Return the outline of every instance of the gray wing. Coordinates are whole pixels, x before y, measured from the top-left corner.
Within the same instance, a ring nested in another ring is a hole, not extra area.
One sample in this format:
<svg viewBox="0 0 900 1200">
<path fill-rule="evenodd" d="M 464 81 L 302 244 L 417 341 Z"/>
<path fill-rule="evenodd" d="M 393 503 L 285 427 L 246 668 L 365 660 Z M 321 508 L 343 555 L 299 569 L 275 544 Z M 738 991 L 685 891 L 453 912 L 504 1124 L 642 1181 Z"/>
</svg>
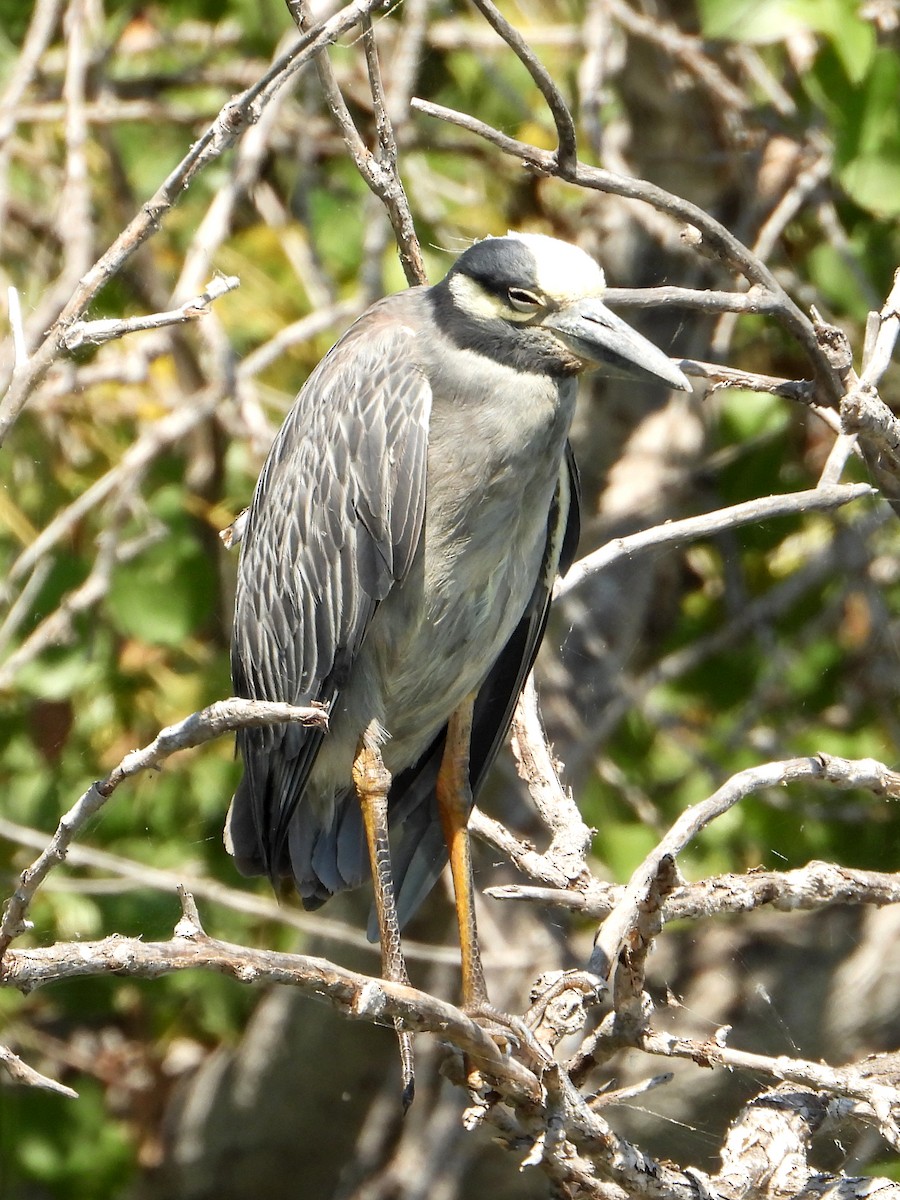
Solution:
<svg viewBox="0 0 900 1200">
<path fill-rule="evenodd" d="M 231 659 L 234 690 L 240 696 L 302 704 L 334 701 L 348 675 L 378 604 L 408 571 L 419 541 L 424 514 L 427 441 L 432 391 L 410 355 L 414 332 L 390 316 L 390 298 L 367 312 L 320 363 L 303 388 L 275 440 L 256 487 L 243 538 L 237 586 Z M 322 733 L 293 725 L 238 731 L 237 743 L 246 768 L 230 811 L 227 836 L 240 870 L 276 877 L 287 871 L 286 836 L 322 741 Z"/>
</svg>

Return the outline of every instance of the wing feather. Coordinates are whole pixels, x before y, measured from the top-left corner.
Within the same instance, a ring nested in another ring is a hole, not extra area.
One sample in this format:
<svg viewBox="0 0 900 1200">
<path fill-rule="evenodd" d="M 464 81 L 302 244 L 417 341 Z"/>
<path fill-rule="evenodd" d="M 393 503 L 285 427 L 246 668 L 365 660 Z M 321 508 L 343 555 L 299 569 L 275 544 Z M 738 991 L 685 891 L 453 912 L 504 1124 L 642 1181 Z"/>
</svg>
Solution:
<svg viewBox="0 0 900 1200">
<path fill-rule="evenodd" d="M 302 704 L 335 701 L 378 605 L 410 568 L 419 541 L 424 516 L 427 438 L 432 392 L 411 354 L 413 332 L 392 317 L 390 299 L 371 309 L 335 346 L 309 378 L 277 436 L 259 478 L 243 538 L 236 596 L 232 654 L 233 683 L 237 695 Z M 237 742 L 246 767 L 229 816 L 230 841 L 240 869 L 278 876 L 285 867 L 286 835 L 321 745 L 322 733 L 292 725 L 239 731 Z M 315 823 L 304 822 L 302 838 L 315 845 Z"/>
</svg>

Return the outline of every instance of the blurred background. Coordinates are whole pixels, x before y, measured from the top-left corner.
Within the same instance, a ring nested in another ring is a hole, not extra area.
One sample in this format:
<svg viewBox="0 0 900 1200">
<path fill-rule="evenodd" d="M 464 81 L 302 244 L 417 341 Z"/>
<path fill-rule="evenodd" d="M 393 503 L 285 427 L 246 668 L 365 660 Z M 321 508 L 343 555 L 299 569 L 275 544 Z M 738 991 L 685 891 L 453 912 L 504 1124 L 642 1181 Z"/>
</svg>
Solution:
<svg viewBox="0 0 900 1200">
<path fill-rule="evenodd" d="M 360 180 L 308 68 L 283 89 L 233 149 L 206 168 L 90 308 L 90 319 L 160 312 L 202 291 L 216 270 L 241 280 L 202 320 L 76 351 L 52 367 L 0 452 L 0 884 L 5 895 L 80 793 L 163 727 L 229 693 L 228 646 L 235 561 L 217 535 L 248 502 L 268 445 L 308 372 L 359 311 L 404 283 L 386 213 Z M 419 1098 L 401 1121 L 394 1037 L 278 989 L 263 991 L 197 972 L 146 982 L 100 978 L 55 985 L 28 997 L 1 991 L 2 1039 L 30 1063 L 80 1092 L 75 1101 L 0 1082 L 1 1200 L 240 1200 L 253 1196 L 364 1200 L 546 1197 L 548 1181 L 459 1123 L 466 1097 L 441 1080 L 435 1043 L 417 1039 Z M 874 498 L 835 512 L 773 521 L 625 563 L 589 579 L 557 606 L 537 674 L 550 739 L 595 837 L 595 874 L 622 882 L 680 811 L 747 765 L 819 751 L 897 763 L 900 582 L 897 517 Z M 800 305 L 843 327 L 860 353 L 867 310 L 881 308 L 900 257 L 900 14 L 895 0 L 522 0 L 500 6 L 553 74 L 576 115 L 582 160 L 655 182 L 703 206 L 758 252 Z M 87 271 L 235 93 L 254 83 L 297 33 L 282 0 L 35 0 L 0 0 L 0 284 L 19 289 L 28 344 L 37 345 Z M 722 265 L 688 247 L 676 222 L 646 206 L 539 177 L 470 134 L 410 111 L 414 94 L 471 114 L 512 136 L 551 150 L 556 139 L 544 104 L 523 67 L 470 5 L 408 0 L 375 20 L 402 175 L 432 281 L 473 238 L 522 228 L 576 241 L 603 263 L 611 286 L 735 287 Z M 118 934 L 166 939 L 179 915 L 175 882 L 193 889 L 209 934 L 259 947 L 310 951 L 374 974 L 379 958 L 363 937 L 367 897 L 340 898 L 314 918 L 270 901 L 266 883 L 238 878 L 220 836 L 238 770 L 228 737 L 123 784 L 36 899 L 26 945 Z M 728 1023 L 740 1048 L 839 1061 L 900 1046 L 900 912 L 836 907 L 810 914 L 759 913 L 667 928 L 651 961 L 651 983 L 677 1027 L 704 1037 Z M 573 437 L 584 483 L 582 553 L 621 533 L 763 495 L 814 486 L 835 435 L 814 412 L 780 397 L 736 391 L 674 396 L 597 379 L 585 385 Z M 688 878 L 825 860 L 886 871 L 898 868 L 900 809 L 870 795 L 799 786 L 749 798 L 705 831 L 678 863 Z M 686 1065 L 669 1086 L 609 1111 L 610 1121 L 653 1153 L 714 1167 L 723 1128 L 758 1082 Z M 565 911 L 484 899 L 479 913 L 492 998 L 519 1012 L 539 971 L 585 963 L 594 928 Z M 667 310 L 621 310 L 668 353 L 790 379 L 811 377 L 803 352 L 770 318 Z M 413 981 L 450 999 L 458 995 L 451 905 L 439 888 L 408 934 Z M 505 753 L 482 805 L 522 836 L 546 840 Z M 371 98 L 357 35 L 335 46 L 331 59 L 358 128 L 372 144 Z M 876 1137 L 821 1145 L 822 1165 L 890 1172 Z M 630 1083 L 661 1068 L 631 1053 L 598 1074 L 597 1087 Z M 479 889 L 517 877 L 485 847 L 477 859 Z M 13 349 L 4 319 L 0 370 L 7 385 Z M 886 376 L 882 398 L 899 401 L 897 372 Z"/>
</svg>

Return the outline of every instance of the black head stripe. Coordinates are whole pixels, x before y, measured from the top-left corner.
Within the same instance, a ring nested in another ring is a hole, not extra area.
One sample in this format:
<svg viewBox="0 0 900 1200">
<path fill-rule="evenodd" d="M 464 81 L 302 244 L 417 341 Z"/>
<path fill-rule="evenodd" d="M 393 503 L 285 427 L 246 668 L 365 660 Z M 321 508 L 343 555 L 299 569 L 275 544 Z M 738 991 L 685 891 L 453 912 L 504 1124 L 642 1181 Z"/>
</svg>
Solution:
<svg viewBox="0 0 900 1200">
<path fill-rule="evenodd" d="M 533 252 L 518 238 L 502 237 L 486 239 L 476 243 L 462 254 L 451 270 L 450 275 L 463 274 L 473 279 L 488 293 L 504 297 L 511 287 L 532 290 L 538 289 L 537 270 Z"/>
</svg>

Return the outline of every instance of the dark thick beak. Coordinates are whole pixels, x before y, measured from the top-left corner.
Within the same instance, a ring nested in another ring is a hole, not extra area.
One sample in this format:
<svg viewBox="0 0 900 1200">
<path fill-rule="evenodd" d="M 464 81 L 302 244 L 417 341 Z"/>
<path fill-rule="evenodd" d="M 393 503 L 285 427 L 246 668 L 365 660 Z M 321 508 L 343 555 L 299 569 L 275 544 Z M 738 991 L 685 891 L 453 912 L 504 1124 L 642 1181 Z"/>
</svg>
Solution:
<svg viewBox="0 0 900 1200">
<path fill-rule="evenodd" d="M 688 379 L 670 358 L 595 298 L 584 298 L 560 309 L 544 318 L 543 324 L 557 333 L 577 355 L 590 365 L 600 368 L 603 374 L 663 383 L 672 388 L 689 392 L 693 390 Z"/>
</svg>

